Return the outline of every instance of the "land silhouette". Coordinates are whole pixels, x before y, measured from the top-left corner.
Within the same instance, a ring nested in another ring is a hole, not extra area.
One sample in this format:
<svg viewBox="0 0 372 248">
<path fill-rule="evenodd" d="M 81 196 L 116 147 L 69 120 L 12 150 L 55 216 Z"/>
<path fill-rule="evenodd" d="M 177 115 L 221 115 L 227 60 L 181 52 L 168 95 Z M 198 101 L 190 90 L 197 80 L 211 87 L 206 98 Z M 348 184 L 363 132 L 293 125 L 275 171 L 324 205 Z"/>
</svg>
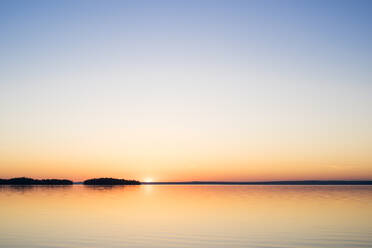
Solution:
<svg viewBox="0 0 372 248">
<path fill-rule="evenodd" d="M 95 178 L 93 179 L 89 179 L 83 182 L 84 185 L 139 185 L 142 183 L 136 180 L 114 179 L 116 178 Z"/>
<path fill-rule="evenodd" d="M 0 185 L 70 185 L 74 184 L 95 185 L 138 185 L 142 184 L 147 185 L 372 185 L 372 180 L 304 180 L 282 181 L 254 181 L 256 182 L 248 181 L 174 181 L 152 182 L 142 182 L 135 180 L 131 180 L 111 178 L 95 178 L 86 180 L 83 182 L 74 182 L 70 180 L 64 179 L 35 179 L 24 177 L 17 177 L 19 178 L 4 179 L 0 179 Z"/>
<path fill-rule="evenodd" d="M 24 177 L 20 177 L 18 178 L 4 179 L 0 179 L 0 185 L 72 185 L 73 183 L 73 181 L 64 179 L 44 179 L 38 180 L 40 179 L 35 179 Z"/>
<path fill-rule="evenodd" d="M 299 181 L 299 180 L 293 181 L 259 181 L 255 182 L 245 181 L 195 181 L 173 182 L 170 181 L 166 182 L 144 182 L 141 184 L 158 185 L 372 185 L 372 180 L 303 180 Z"/>
</svg>

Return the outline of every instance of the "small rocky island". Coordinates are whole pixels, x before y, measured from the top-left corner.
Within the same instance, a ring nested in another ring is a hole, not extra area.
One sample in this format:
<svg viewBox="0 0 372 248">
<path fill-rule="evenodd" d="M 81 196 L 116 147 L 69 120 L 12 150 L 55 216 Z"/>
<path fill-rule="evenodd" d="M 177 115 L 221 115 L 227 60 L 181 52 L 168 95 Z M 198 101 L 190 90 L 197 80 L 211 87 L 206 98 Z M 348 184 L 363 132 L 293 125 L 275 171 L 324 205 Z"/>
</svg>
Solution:
<svg viewBox="0 0 372 248">
<path fill-rule="evenodd" d="M 83 182 L 84 185 L 140 185 L 141 183 L 141 182 L 134 180 L 117 179 L 113 178 L 97 178 L 93 179 L 90 179 Z"/>
<path fill-rule="evenodd" d="M 18 177 L 20 178 L 2 179 L 0 179 L 0 185 L 72 185 L 73 183 L 72 181 L 64 179 L 44 179 L 38 180 L 40 179 L 35 179 L 23 177 Z"/>
</svg>

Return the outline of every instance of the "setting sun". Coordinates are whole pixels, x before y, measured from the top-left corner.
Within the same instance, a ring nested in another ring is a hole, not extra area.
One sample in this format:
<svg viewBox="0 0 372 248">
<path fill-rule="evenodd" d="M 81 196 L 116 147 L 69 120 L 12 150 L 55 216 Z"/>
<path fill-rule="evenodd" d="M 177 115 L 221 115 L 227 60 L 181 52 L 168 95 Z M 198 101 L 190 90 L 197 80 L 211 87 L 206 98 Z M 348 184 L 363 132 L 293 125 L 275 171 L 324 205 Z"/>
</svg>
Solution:
<svg viewBox="0 0 372 248">
<path fill-rule="evenodd" d="M 153 179 L 151 178 L 146 178 L 145 177 L 144 182 L 149 183 L 149 182 L 153 182 Z"/>
</svg>

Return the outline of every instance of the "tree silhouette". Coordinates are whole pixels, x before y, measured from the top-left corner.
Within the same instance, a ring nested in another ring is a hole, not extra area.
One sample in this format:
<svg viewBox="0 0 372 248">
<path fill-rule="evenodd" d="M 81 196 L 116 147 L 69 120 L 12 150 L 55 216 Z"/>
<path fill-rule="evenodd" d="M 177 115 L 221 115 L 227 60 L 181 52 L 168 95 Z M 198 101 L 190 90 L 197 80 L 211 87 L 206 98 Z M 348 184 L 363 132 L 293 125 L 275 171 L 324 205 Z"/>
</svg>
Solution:
<svg viewBox="0 0 372 248">
<path fill-rule="evenodd" d="M 118 179 L 112 178 L 93 178 L 95 179 L 90 179 L 83 182 L 84 185 L 137 185 L 141 184 L 139 181 L 133 180 Z"/>
<path fill-rule="evenodd" d="M 18 177 L 20 178 L 2 179 L 0 179 L 0 185 L 72 185 L 73 183 L 72 181 L 64 179 L 43 179 L 41 180 L 23 177 Z"/>
</svg>

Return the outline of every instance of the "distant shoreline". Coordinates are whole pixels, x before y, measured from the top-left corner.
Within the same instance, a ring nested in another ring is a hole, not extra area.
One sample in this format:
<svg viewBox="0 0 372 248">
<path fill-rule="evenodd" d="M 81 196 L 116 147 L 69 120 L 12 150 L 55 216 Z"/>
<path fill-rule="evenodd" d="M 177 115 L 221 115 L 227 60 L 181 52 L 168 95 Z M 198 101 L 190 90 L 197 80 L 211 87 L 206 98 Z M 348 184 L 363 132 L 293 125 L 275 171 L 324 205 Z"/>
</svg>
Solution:
<svg viewBox="0 0 372 248">
<path fill-rule="evenodd" d="M 242 181 L 238 182 L 224 181 L 196 181 L 174 182 L 142 182 L 143 185 L 372 185 L 372 180 L 305 180 L 301 181 L 268 181 L 250 182 Z"/>
<path fill-rule="evenodd" d="M 110 178 L 97 178 L 85 180 L 84 182 L 74 182 L 70 180 L 62 179 L 36 179 L 21 177 L 22 178 L 0 179 L 0 185 L 80 185 L 87 185 L 91 186 L 98 185 L 372 185 L 372 180 L 302 180 L 270 181 L 254 181 L 256 182 L 248 181 L 181 181 L 177 182 L 173 181 L 159 182 L 142 182 L 134 180 L 130 180 Z"/>
<path fill-rule="evenodd" d="M 0 179 L 0 185 L 72 185 L 73 183 L 73 181 L 65 179 L 35 179 L 23 177 L 18 177 L 20 178 L 2 179 Z"/>
</svg>

